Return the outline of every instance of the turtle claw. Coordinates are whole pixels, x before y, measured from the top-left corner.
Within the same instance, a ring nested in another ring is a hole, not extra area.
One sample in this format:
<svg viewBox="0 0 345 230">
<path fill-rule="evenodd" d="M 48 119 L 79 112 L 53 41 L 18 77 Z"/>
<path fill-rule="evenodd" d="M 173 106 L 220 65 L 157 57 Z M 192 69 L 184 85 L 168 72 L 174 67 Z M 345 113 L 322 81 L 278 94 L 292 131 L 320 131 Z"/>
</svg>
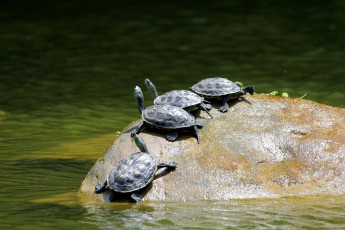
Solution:
<svg viewBox="0 0 345 230">
<path fill-rule="evenodd" d="M 199 121 L 196 121 L 196 125 L 198 128 L 202 128 L 204 126 L 203 122 Z"/>
<path fill-rule="evenodd" d="M 97 194 L 102 193 L 104 192 L 107 185 L 107 181 L 106 181 L 102 183 L 97 183 L 96 187 L 95 185 L 95 189 L 94 193 Z"/>
<path fill-rule="evenodd" d="M 176 168 L 177 167 L 177 163 L 175 162 L 170 162 L 168 167 Z"/>
<path fill-rule="evenodd" d="M 166 139 L 169 141 L 175 141 L 177 139 L 178 135 L 178 133 L 176 132 L 171 132 L 167 134 L 166 135 Z"/>
<path fill-rule="evenodd" d="M 218 110 L 223 113 L 227 112 L 228 110 L 228 105 L 226 104 L 221 106 L 220 106 Z"/>
<path fill-rule="evenodd" d="M 137 193 L 132 193 L 131 196 L 132 199 L 137 202 L 137 203 L 142 201 L 143 198 L 141 194 Z"/>
</svg>

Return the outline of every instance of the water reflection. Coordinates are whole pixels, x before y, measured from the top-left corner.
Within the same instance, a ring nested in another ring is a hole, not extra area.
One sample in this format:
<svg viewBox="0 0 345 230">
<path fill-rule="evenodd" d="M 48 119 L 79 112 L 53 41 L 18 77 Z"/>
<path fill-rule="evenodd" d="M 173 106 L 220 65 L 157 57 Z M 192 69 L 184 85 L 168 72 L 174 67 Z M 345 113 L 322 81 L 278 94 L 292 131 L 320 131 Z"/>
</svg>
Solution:
<svg viewBox="0 0 345 230">
<path fill-rule="evenodd" d="M 298 226 L 305 228 L 336 228 L 345 225 L 344 212 L 345 197 L 334 197 L 332 198 L 295 198 L 264 200 L 239 200 L 215 202 L 210 202 L 206 201 L 191 203 L 153 203 L 129 204 L 116 204 L 112 203 L 101 205 L 90 204 L 84 206 L 88 212 L 86 222 L 95 224 L 103 229 L 114 228 L 128 229 L 132 228 L 147 229 L 186 229 L 190 228 L 197 229 L 242 229 L 253 228 L 258 229 L 277 228 L 289 229 Z"/>
</svg>

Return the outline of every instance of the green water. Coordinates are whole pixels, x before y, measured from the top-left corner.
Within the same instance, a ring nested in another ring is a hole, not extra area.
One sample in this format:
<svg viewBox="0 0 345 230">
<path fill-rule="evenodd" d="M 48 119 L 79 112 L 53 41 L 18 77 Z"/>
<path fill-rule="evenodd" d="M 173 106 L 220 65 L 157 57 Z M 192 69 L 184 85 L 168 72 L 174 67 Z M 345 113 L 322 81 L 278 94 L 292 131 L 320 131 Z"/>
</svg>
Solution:
<svg viewBox="0 0 345 230">
<path fill-rule="evenodd" d="M 96 160 L 116 136 L 116 132 L 121 130 L 130 122 L 139 118 L 132 90 L 137 84 L 143 88 L 147 104 L 151 104 L 149 94 L 144 89 L 144 78 L 149 77 L 156 85 L 160 93 L 174 89 L 185 89 L 205 77 L 222 76 L 254 86 L 258 93 L 267 93 L 275 90 L 288 93 L 292 98 L 307 94 L 305 98 L 325 104 L 345 108 L 345 1 L 194 1 L 100 1 L 48 2 L 44 1 L 4 1 L 0 9 L 0 112 L 0 194 L 0 229 L 7 229 L 136 229 L 236 229 L 267 228 L 290 229 L 345 228 L 345 197 L 228 201 L 188 203 L 145 203 L 139 206 L 131 204 L 126 205 L 102 204 L 76 199 L 73 192 L 78 189 L 83 179 Z"/>
</svg>

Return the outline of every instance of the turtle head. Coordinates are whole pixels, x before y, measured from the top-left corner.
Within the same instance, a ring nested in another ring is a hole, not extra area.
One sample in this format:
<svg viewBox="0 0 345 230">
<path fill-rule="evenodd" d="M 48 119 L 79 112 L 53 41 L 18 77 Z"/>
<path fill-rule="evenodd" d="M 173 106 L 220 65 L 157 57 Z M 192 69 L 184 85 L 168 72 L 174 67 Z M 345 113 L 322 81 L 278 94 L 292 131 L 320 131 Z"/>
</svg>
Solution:
<svg viewBox="0 0 345 230">
<path fill-rule="evenodd" d="M 134 140 L 136 145 L 140 150 L 141 152 L 145 152 L 148 153 L 148 150 L 146 145 L 142 138 L 137 134 L 135 132 L 131 132 L 131 136 Z"/>
<path fill-rule="evenodd" d="M 144 98 L 143 94 L 140 88 L 141 87 L 136 86 L 134 90 L 134 94 L 136 98 L 138 106 L 138 108 L 141 115 L 145 109 Z"/>
<path fill-rule="evenodd" d="M 251 86 L 248 86 L 244 88 L 243 87 L 243 91 L 252 95 L 253 95 L 255 91 L 254 87 L 250 85 Z"/>
<path fill-rule="evenodd" d="M 151 93 L 152 96 L 154 100 L 159 96 L 156 89 L 155 85 L 147 78 L 145 80 L 145 84 L 148 89 Z"/>
</svg>

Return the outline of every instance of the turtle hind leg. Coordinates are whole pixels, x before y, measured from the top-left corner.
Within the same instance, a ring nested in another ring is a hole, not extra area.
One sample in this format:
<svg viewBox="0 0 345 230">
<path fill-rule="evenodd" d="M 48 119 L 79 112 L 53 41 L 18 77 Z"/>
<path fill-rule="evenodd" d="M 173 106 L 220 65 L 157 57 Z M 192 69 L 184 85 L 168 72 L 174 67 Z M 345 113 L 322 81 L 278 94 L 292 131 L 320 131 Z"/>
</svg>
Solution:
<svg viewBox="0 0 345 230">
<path fill-rule="evenodd" d="M 230 98 L 229 96 L 225 96 L 222 101 L 222 105 L 218 108 L 219 111 L 223 113 L 227 112 L 229 107 L 228 103 L 227 103 Z"/>
<path fill-rule="evenodd" d="M 211 103 L 207 103 L 206 105 L 204 102 L 204 106 L 207 110 L 211 110 L 212 108 L 212 107 Z"/>
<path fill-rule="evenodd" d="M 131 194 L 131 198 L 138 203 L 142 201 L 143 197 L 141 193 L 139 192 L 134 192 Z"/>
<path fill-rule="evenodd" d="M 192 127 L 193 131 L 199 145 L 200 141 L 200 138 L 197 126 L 195 125 L 193 126 Z"/>
<path fill-rule="evenodd" d="M 166 139 L 169 141 L 175 141 L 176 140 L 178 136 L 178 132 L 176 131 L 172 131 L 166 134 Z"/>
<path fill-rule="evenodd" d="M 105 190 L 107 185 L 107 181 L 106 181 L 102 183 L 98 183 L 95 187 L 95 189 L 94 193 L 97 194 L 103 193 Z"/>
<path fill-rule="evenodd" d="M 138 126 L 136 130 L 132 135 L 131 133 L 131 137 L 133 135 L 134 137 L 134 134 L 138 134 L 142 131 L 143 131 L 146 126 L 146 124 L 143 120 Z"/>
<path fill-rule="evenodd" d="M 248 86 L 242 89 L 243 91 L 252 95 L 254 94 L 255 90 L 253 86 Z"/>
<path fill-rule="evenodd" d="M 157 164 L 157 168 L 161 168 L 166 167 L 170 169 L 175 169 L 177 167 L 177 163 L 175 162 L 171 162 L 169 163 L 161 163 Z"/>
<path fill-rule="evenodd" d="M 208 111 L 208 109 L 207 109 L 205 104 L 204 103 L 200 103 L 198 107 L 203 110 L 212 118 L 214 118 L 212 116 Z"/>
</svg>

